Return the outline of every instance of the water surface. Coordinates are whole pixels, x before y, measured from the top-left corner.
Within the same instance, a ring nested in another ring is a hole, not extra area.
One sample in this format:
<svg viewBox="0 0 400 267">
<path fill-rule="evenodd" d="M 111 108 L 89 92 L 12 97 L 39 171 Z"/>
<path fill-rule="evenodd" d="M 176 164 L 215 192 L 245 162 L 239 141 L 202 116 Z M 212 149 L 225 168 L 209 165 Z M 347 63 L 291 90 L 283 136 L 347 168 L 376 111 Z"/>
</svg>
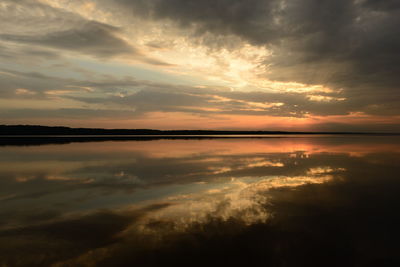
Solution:
<svg viewBox="0 0 400 267">
<path fill-rule="evenodd" d="M 169 265 L 196 266 L 230 265 L 257 266 L 380 266 L 397 264 L 399 259 L 400 161 L 400 138 L 396 136 L 277 136 L 273 138 L 162 139 L 74 142 L 69 141 L 65 144 L 49 144 L 30 142 L 2 142 L 0 148 L 0 264 L 7 266 L 163 266 Z"/>
</svg>

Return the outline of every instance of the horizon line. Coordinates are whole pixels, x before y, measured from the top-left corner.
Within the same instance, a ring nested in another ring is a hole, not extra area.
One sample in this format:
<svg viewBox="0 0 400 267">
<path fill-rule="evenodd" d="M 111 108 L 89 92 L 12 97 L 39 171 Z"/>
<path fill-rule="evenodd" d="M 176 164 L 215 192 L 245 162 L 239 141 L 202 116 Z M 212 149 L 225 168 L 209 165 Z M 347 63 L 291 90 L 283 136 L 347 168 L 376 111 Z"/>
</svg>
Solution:
<svg viewBox="0 0 400 267">
<path fill-rule="evenodd" d="M 38 136 L 38 131 L 43 132 L 49 129 L 51 135 L 71 135 L 71 131 L 103 131 L 103 134 L 97 133 L 98 134 L 103 135 L 107 132 L 112 135 L 118 135 L 114 133 L 109 132 L 125 131 L 123 132 L 132 131 L 145 131 L 154 132 L 158 134 L 169 133 L 173 132 L 180 135 L 190 135 L 190 132 L 206 134 L 206 132 L 211 132 L 214 134 L 245 134 L 243 135 L 252 134 L 375 134 L 396 135 L 400 135 L 399 132 L 364 131 L 300 131 L 296 130 L 292 131 L 282 130 L 227 130 L 205 129 L 173 129 L 165 130 L 146 128 L 103 128 L 81 127 L 59 126 L 20 124 L 0 124 L 0 130 L 6 130 L 10 133 L 4 133 L 0 131 L 0 135 L 20 135 L 11 132 L 14 131 L 21 131 L 27 128 L 36 128 L 36 133 L 30 133 Z M 70 131 L 70 133 L 55 133 L 54 130 L 60 130 Z M 75 134 L 88 135 L 88 133 L 77 133 Z M 142 134 L 148 135 L 151 133 L 143 133 Z M 136 133 L 134 134 L 138 135 L 141 133 Z M 54 133 L 51 133 L 52 129 Z"/>
</svg>

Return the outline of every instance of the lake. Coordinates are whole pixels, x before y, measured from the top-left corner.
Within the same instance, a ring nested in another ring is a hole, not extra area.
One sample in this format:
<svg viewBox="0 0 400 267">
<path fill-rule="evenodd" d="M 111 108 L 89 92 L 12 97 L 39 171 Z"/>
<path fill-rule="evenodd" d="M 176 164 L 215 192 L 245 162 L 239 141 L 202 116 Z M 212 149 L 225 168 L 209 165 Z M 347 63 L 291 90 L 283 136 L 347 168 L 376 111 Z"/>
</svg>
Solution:
<svg viewBox="0 0 400 267">
<path fill-rule="evenodd" d="M 48 137 L 39 142 L 13 141 L 0 143 L 0 266 L 260 266 L 400 266 L 400 136 L 376 136 L 320 135 L 315 136 L 276 136 L 244 138 L 164 138 L 125 140 L 76 140 L 72 138 L 62 141 Z"/>
</svg>

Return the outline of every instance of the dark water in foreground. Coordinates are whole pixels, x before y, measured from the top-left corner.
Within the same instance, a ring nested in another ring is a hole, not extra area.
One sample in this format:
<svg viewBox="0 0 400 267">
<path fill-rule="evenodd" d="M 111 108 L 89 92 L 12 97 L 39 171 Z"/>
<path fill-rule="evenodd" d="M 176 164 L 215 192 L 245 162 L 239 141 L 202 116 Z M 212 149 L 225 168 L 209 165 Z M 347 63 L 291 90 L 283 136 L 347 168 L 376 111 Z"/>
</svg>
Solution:
<svg viewBox="0 0 400 267">
<path fill-rule="evenodd" d="M 184 140 L 111 141 L 21 146 L 12 145 L 0 147 L 0 266 L 400 266 L 400 136 L 316 136 L 310 137 Z"/>
</svg>

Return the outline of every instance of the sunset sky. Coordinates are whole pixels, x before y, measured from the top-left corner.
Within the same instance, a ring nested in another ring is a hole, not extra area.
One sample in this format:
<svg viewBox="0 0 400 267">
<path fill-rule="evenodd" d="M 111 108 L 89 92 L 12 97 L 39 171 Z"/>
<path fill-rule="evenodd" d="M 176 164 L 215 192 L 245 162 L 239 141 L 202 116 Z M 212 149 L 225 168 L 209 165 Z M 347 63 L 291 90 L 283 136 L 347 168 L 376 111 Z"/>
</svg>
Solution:
<svg viewBox="0 0 400 267">
<path fill-rule="evenodd" d="M 0 0 L 0 124 L 26 124 L 59 125 L 75 127 L 186 129 L 364 131 L 400 132 L 400 1 L 396 0 Z"/>
</svg>

